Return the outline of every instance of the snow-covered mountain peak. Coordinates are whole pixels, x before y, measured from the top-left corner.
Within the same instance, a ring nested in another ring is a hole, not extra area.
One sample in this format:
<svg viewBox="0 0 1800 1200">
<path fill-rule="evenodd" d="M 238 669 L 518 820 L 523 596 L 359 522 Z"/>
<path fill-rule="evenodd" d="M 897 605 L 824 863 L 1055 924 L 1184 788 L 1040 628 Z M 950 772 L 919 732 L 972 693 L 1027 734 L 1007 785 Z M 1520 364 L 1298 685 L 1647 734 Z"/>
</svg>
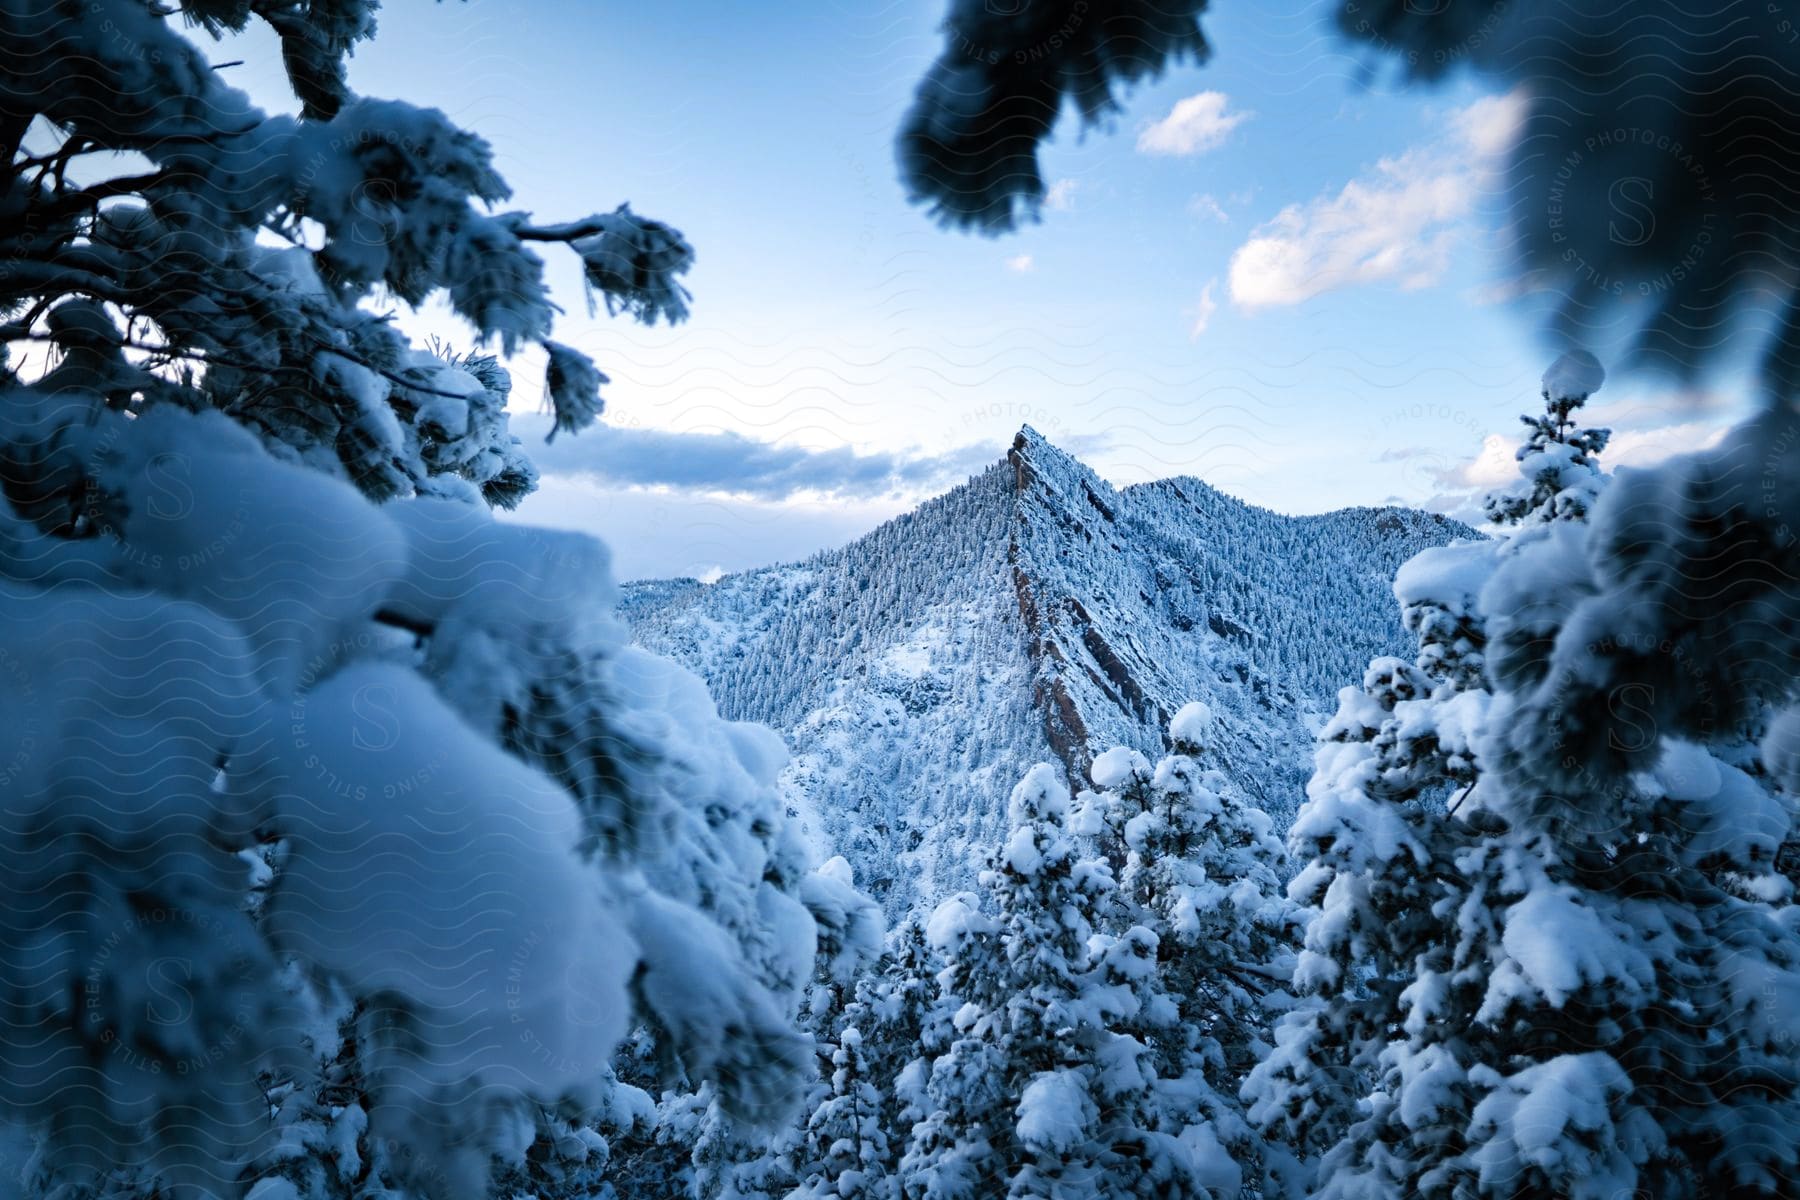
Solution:
<svg viewBox="0 0 1800 1200">
<path fill-rule="evenodd" d="M 1215 714 L 1214 761 L 1284 824 L 1299 802 L 1313 730 L 1331 709 L 1337 688 L 1358 681 L 1369 658 L 1404 646 L 1390 583 L 1396 567 L 1419 549 L 1473 534 L 1453 521 L 1405 509 L 1357 509 L 1291 518 L 1246 504 L 1191 478 L 1115 488 L 1027 425 L 1001 463 L 842 549 L 701 585 L 688 580 L 628 584 L 624 610 L 642 643 L 686 662 L 708 679 L 726 715 L 766 722 L 787 736 L 795 756 L 783 779 L 789 801 L 825 851 L 845 853 L 894 912 L 967 884 L 1002 827 L 1007 790 L 1034 761 L 1058 762 L 1073 786 L 1083 786 L 1094 754 L 1115 744 L 1161 753 L 1168 720 L 1190 699 L 1205 702 Z"/>
<path fill-rule="evenodd" d="M 1052 443 L 1028 423 L 1020 428 L 1007 454 L 1007 461 L 1013 469 L 1015 487 L 1022 496 L 1037 488 L 1047 497 L 1073 498 L 1092 485 L 1106 486 L 1089 468 Z"/>
</svg>

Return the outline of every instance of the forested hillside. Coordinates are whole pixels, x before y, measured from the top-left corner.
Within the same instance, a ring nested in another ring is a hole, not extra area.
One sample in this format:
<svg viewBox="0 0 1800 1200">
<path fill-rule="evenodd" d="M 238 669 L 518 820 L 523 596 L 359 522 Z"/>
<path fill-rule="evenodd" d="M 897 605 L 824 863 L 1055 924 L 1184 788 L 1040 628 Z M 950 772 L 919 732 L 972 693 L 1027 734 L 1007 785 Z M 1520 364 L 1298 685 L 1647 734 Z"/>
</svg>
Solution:
<svg viewBox="0 0 1800 1200">
<path fill-rule="evenodd" d="M 1245 504 L 1189 477 L 1115 489 L 1027 426 L 1003 462 L 848 546 L 798 563 L 729 576 L 709 586 L 687 579 L 627 585 L 624 609 L 641 643 L 700 672 L 730 717 L 768 723 L 788 736 L 795 755 L 782 780 L 790 803 L 823 848 L 841 850 L 893 913 L 969 884 L 976 868 L 969 846 L 988 846 L 1004 831 L 1000 796 L 1036 760 L 1059 760 L 1078 786 L 1094 754 L 1117 744 L 1159 754 L 1168 720 L 1188 700 L 1201 699 L 1217 713 L 1219 763 L 1284 827 L 1300 800 L 1314 730 L 1344 682 L 1358 677 L 1370 656 L 1395 652 L 1404 640 L 1390 584 L 1395 568 L 1418 550 L 1475 533 L 1443 517 L 1402 509 L 1351 509 L 1293 518 Z"/>
</svg>

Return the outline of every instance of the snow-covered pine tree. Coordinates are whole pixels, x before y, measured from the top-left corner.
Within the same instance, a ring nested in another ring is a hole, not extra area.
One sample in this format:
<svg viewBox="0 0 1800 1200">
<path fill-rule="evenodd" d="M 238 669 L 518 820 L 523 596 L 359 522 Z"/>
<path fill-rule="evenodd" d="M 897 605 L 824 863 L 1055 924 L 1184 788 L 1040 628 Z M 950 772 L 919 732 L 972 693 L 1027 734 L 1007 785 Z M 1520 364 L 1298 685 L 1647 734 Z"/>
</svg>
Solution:
<svg viewBox="0 0 1800 1200">
<path fill-rule="evenodd" d="M 1290 885 L 1289 896 L 1312 909 L 1293 981 L 1303 1000 L 1276 1023 L 1273 1048 L 1252 1071 L 1243 1089 L 1250 1120 L 1309 1164 L 1341 1139 L 1377 1068 L 1376 1060 L 1392 1031 L 1416 953 L 1439 942 L 1444 924 L 1433 911 L 1451 852 L 1431 804 L 1420 796 L 1441 796 L 1445 782 L 1433 769 L 1410 762 L 1388 769 L 1375 741 L 1394 730 L 1396 705 L 1426 698 L 1430 684 L 1422 671 L 1401 659 L 1373 661 L 1360 688 L 1343 688 L 1336 717 L 1324 727 L 1307 798 L 1290 833 L 1291 852 L 1308 863 Z"/>
<path fill-rule="evenodd" d="M 1323 731 L 1307 800 L 1290 834 L 1290 847 L 1309 861 L 1289 891 L 1313 910 L 1297 979 L 1308 998 L 1278 1029 L 1276 1050 L 1259 1066 L 1246 1089 L 1255 1121 L 1279 1131 L 1304 1157 L 1324 1156 L 1320 1186 L 1363 1186 L 1409 1194 L 1434 1162 L 1460 1148 L 1453 1134 L 1435 1148 L 1413 1145 L 1411 1157 L 1391 1153 L 1380 1137 L 1396 1121 L 1391 1097 L 1382 1087 L 1389 1048 L 1403 1024 L 1409 990 L 1419 969 L 1442 970 L 1454 943 L 1451 914 L 1463 894 L 1457 858 L 1476 833 L 1446 816 L 1478 778 L 1471 740 L 1490 699 L 1483 670 L 1485 637 L 1475 601 L 1494 560 L 1491 544 L 1475 543 L 1431 550 L 1405 565 L 1397 582 L 1404 624 L 1420 641 L 1414 662 L 1384 657 L 1371 662 L 1360 688 L 1343 688 L 1337 713 Z M 1467 1029 L 1430 1025 L 1416 1031 L 1421 1038 L 1465 1037 Z M 1555 428 L 1575 405 L 1547 402 Z M 1374 1091 L 1372 1115 L 1356 1118 Z"/>
<path fill-rule="evenodd" d="M 804 1024 L 817 1037 L 828 1037 L 838 1025 L 847 1003 L 858 993 L 860 984 L 877 970 L 885 951 L 885 928 L 879 906 L 856 888 L 852 866 L 841 856 L 834 856 L 808 875 L 799 893 L 818 929 L 818 951 L 814 973 L 800 1014 Z M 821 1051 L 829 1059 L 831 1050 Z"/>
<path fill-rule="evenodd" d="M 856 979 L 853 999 L 841 1009 L 835 1033 L 818 1035 L 822 1050 L 829 1055 L 828 1087 L 820 1092 L 811 1115 L 803 1122 L 804 1141 L 796 1150 L 797 1197 L 840 1194 L 872 1198 L 898 1196 L 900 1159 L 909 1130 L 930 1111 L 924 1085 L 933 1055 L 926 1030 L 930 1024 L 948 1025 L 940 1012 L 934 1016 L 936 963 L 927 944 L 923 923 L 913 917 L 893 932 L 879 963 Z"/>
<path fill-rule="evenodd" d="M 1039 764 L 1017 785 L 1008 804 L 1014 830 L 980 879 L 993 898 L 994 917 L 983 916 L 970 896 L 953 897 L 935 912 L 927 932 L 943 960 L 940 1003 L 953 1029 L 947 1049 L 932 1061 L 925 1095 L 932 1109 L 914 1128 L 901 1168 L 903 1194 L 909 1198 L 1200 1195 L 1192 1146 L 1156 1128 L 1154 1055 L 1139 1039 L 1117 1028 L 1136 1020 L 1146 978 L 1154 974 L 1155 938 L 1139 927 L 1114 940 L 1096 936 L 1096 925 L 1116 889 L 1105 861 L 1082 857 L 1067 827 L 1071 799 L 1054 768 Z"/>
<path fill-rule="evenodd" d="M 1283 854 L 1268 815 L 1248 804 L 1221 772 L 1202 767 L 1211 715 L 1206 706 L 1192 702 L 1177 713 L 1168 727 L 1173 752 L 1153 766 L 1136 751 L 1120 748 L 1098 755 L 1090 773 L 1100 792 L 1084 794 L 1080 802 L 1087 830 L 1101 835 L 1103 848 L 1119 867 L 1119 917 L 1127 948 L 1147 931 L 1153 956 L 1148 976 L 1141 981 L 1132 1032 L 1155 1050 L 1156 1127 L 1184 1136 L 1195 1149 L 1209 1187 L 1235 1193 L 1239 1173 L 1255 1179 L 1261 1169 L 1259 1149 L 1237 1101 L 1239 1086 L 1266 1046 L 1272 1019 L 1292 1002 L 1287 992 L 1300 925 L 1300 910 L 1283 896 L 1280 872 Z"/>
<path fill-rule="evenodd" d="M 515 503 L 534 476 L 505 424 L 506 375 L 495 360 L 414 348 L 371 302 L 441 296 L 502 354 L 540 345 L 559 430 L 577 430 L 599 414 L 599 370 L 555 341 L 535 243 L 569 245 L 608 310 L 680 320 L 690 250 L 677 232 L 622 208 L 561 225 L 489 208 L 507 195 L 487 145 L 434 112 L 350 92 L 344 56 L 373 32 L 373 5 L 26 3 L 0 14 L 0 140 L 8 163 L 1 220 L 0 605 L 0 750 L 13 798 L 0 816 L 6 918 L 0 922 L 0 1110 L 43 1137 L 35 1176 L 44 1189 L 122 1186 L 158 1196 L 322 1186 L 356 1156 L 362 1180 L 434 1197 L 481 1194 L 495 1154 L 518 1159 L 541 1118 L 603 1106 L 607 1058 L 632 1019 L 653 1024 L 666 1053 L 744 1114 L 774 1114 L 793 1094 L 811 1055 L 789 1016 L 814 959 L 815 922 L 798 895 L 806 868 L 771 786 L 783 752 L 768 733 L 722 721 L 694 677 L 626 645 L 603 547 L 584 537 L 494 523 L 485 505 Z M 229 85 L 181 25 L 220 37 L 258 20 L 277 32 L 300 112 L 269 116 Z M 360 1109 L 368 1126 L 321 1169 L 269 1157 L 269 1143 Z M 348 1011 L 350 1064 L 322 1050 L 309 1013 Z M 347 1077 L 360 1092 L 354 1106 L 330 1099 Z"/>
<path fill-rule="evenodd" d="M 1559 358 L 1545 374 L 1543 384 L 1544 414 L 1520 417 L 1529 432 L 1516 453 L 1520 477 L 1517 487 L 1487 496 L 1484 506 L 1490 521 L 1500 526 L 1517 526 L 1586 518 L 1603 485 L 1605 477 L 1597 461 L 1610 439 L 1610 429 L 1578 427 L 1575 416 L 1604 381 L 1604 372 L 1597 360 L 1586 351 L 1570 351 Z"/>
<path fill-rule="evenodd" d="M 1795 814 L 1767 785 L 1777 765 L 1757 762 L 1754 740 L 1772 712 L 1795 701 L 1799 559 L 1790 521 L 1800 505 L 1800 426 L 1794 412 L 1775 409 L 1710 451 L 1612 481 L 1584 523 L 1525 530 L 1508 541 L 1481 598 L 1495 699 L 1477 747 L 1484 777 L 1469 799 L 1508 825 L 1509 839 L 1490 839 L 1488 875 L 1507 899 L 1484 1017 L 1541 1033 L 1518 1070 L 1470 1075 L 1487 1093 L 1473 1114 L 1470 1155 L 1484 1179 L 1531 1171 L 1542 1159 L 1541 1105 L 1569 1116 L 1561 1145 L 1592 1143 L 1594 1126 L 1608 1122 L 1621 1133 L 1608 1163 L 1592 1169 L 1652 1195 L 1796 1195 L 1796 1148 L 1777 1131 L 1800 1117 L 1800 952 L 1789 889 L 1773 868 Z M 1521 843 L 1537 858 L 1529 867 L 1510 857 Z"/>
<path fill-rule="evenodd" d="M 1406 564 L 1395 581 L 1405 627 L 1419 639 L 1414 662 L 1384 656 L 1371 662 L 1360 688 L 1343 688 L 1337 713 L 1322 731 L 1307 801 L 1290 832 L 1290 847 L 1308 862 L 1289 892 L 1313 911 L 1297 979 L 1308 999 L 1279 1024 L 1276 1050 L 1259 1065 L 1246 1089 L 1255 1119 L 1309 1158 L 1331 1151 L 1343 1158 L 1348 1124 L 1383 1071 L 1381 1058 L 1402 1020 L 1405 995 L 1425 961 L 1439 962 L 1455 943 L 1445 908 L 1462 894 L 1458 856 L 1474 835 L 1467 822 L 1483 819 L 1471 808 L 1460 822 L 1446 819 L 1446 809 L 1458 810 L 1477 777 L 1473 740 L 1491 700 L 1484 671 L 1486 635 L 1476 606 L 1480 588 L 1493 568 L 1496 546 L 1483 542 L 1432 549 Z M 1577 431 L 1572 415 L 1602 382 L 1597 363 L 1584 354 L 1570 354 L 1545 378 L 1545 416 L 1522 418 L 1533 433 L 1519 452 L 1521 486 L 1493 497 L 1488 508 L 1513 523 L 1581 518 L 1600 484 L 1593 456 L 1606 441 L 1606 430 Z M 1416 1181 L 1402 1177 L 1378 1185 L 1409 1190 Z M 1358 1128 L 1376 1130 L 1389 1115 L 1385 1111 Z M 1461 1035 L 1467 1031 L 1427 1029 L 1420 1036 Z"/>
<path fill-rule="evenodd" d="M 643 1121 L 608 1135 L 609 1156 L 605 1182 L 618 1197 L 642 1197 L 690 1200 L 694 1187 L 693 1152 L 706 1111 L 706 1100 L 700 1093 L 669 1086 L 651 1103 Z"/>
<path fill-rule="evenodd" d="M 829 1102 L 836 1063 L 836 1035 L 845 1000 L 858 978 L 879 958 L 884 938 L 879 906 L 855 889 L 851 867 L 843 857 L 834 857 L 808 875 L 798 892 L 818 931 L 818 952 L 813 975 L 797 1007 L 800 1026 L 812 1036 L 820 1063 L 819 1075 L 801 1092 L 793 1108 L 797 1121 L 775 1128 L 739 1120 L 711 1087 L 701 1089 L 706 1111 L 694 1130 L 692 1175 L 696 1200 L 778 1200 L 806 1181 L 809 1164 L 804 1160 L 813 1115 L 821 1104 Z"/>
<path fill-rule="evenodd" d="M 830 1196 L 848 1200 L 890 1200 L 898 1195 L 896 1178 L 892 1174 L 892 1155 L 881 1095 L 871 1077 L 862 1033 L 855 1023 L 846 1023 L 837 1033 L 828 1093 L 807 1121 L 798 1174 L 801 1183 L 789 1196 L 789 1200 L 827 1200 Z M 851 1018 L 862 1015 L 859 1006 L 852 1004 Z"/>
<path fill-rule="evenodd" d="M 864 1015 L 865 1055 L 882 1100 L 882 1127 L 887 1130 L 894 1159 L 892 1173 L 897 1178 L 899 1154 L 904 1151 L 909 1130 L 928 1113 L 925 1091 L 931 1059 L 945 1048 L 933 1026 L 948 1027 L 934 1008 L 938 997 L 936 978 L 943 965 L 933 955 L 923 922 L 915 917 L 905 920 L 891 934 L 879 970 L 859 981 L 856 1004 Z"/>
<path fill-rule="evenodd" d="M 1315 1193 L 1321 1197 L 1790 1194 L 1792 1149 L 1772 1135 L 1773 1122 L 1792 1119 L 1800 1063 L 1781 1030 L 1777 991 L 1799 985 L 1800 945 L 1766 899 L 1787 896 L 1772 875 L 1775 849 L 1787 831 L 1787 812 L 1753 780 L 1692 741 L 1663 737 L 1646 770 L 1579 777 L 1556 798 L 1521 782 L 1502 750 L 1521 665 L 1557 635 L 1558 596 L 1583 592 L 1585 517 L 1601 482 L 1590 455 L 1605 435 L 1574 432 L 1569 416 L 1599 383 L 1597 363 L 1567 355 L 1545 376 L 1547 417 L 1520 455 L 1523 491 L 1492 506 L 1519 529 L 1504 541 L 1427 551 L 1401 570 L 1395 589 L 1421 645 L 1418 662 L 1376 661 L 1361 692 L 1346 688 L 1290 841 L 1312 860 L 1291 891 L 1316 907 L 1298 977 L 1313 997 L 1281 1023 L 1276 1050 L 1250 1080 L 1254 1118 L 1285 1130 L 1303 1150 L 1321 1151 Z M 1744 992 L 1749 979 L 1771 990 L 1753 1001 Z"/>
<path fill-rule="evenodd" d="M 1097 1053 L 1103 1034 L 1088 994 L 1089 940 L 1113 882 L 1104 863 L 1082 858 L 1066 827 L 1070 795 L 1053 767 L 1041 763 L 1020 780 L 1009 801 L 1012 834 L 983 877 L 998 913 L 1009 987 L 1003 1003 L 992 1013 L 1007 1096 L 1016 1097 L 1011 1126 L 1001 1142 L 1008 1197 L 1106 1193 L 1102 1177 Z"/>
<path fill-rule="evenodd" d="M 900 1167 L 901 1191 L 906 1200 L 969 1200 L 1006 1177 L 998 1161 L 1007 1125 L 1002 1061 L 997 1048 L 996 1012 L 1004 1006 L 1009 977 L 998 922 L 982 913 L 979 896 L 960 893 L 938 904 L 924 930 L 928 946 L 939 963 L 936 1002 L 926 1016 L 920 1042 L 927 1055 L 901 1081 L 917 1119 L 910 1127 Z"/>
</svg>

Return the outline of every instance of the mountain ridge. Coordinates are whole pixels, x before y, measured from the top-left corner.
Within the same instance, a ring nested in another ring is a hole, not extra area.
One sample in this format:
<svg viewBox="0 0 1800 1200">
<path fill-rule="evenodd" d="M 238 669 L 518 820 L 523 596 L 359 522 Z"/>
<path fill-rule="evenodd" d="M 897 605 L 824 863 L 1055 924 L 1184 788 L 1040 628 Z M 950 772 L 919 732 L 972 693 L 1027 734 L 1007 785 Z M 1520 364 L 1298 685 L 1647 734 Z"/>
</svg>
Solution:
<svg viewBox="0 0 1800 1200">
<path fill-rule="evenodd" d="M 726 716 L 769 724 L 788 738 L 794 757 L 782 781 L 789 804 L 822 851 L 845 853 L 893 914 L 969 884 L 1001 828 L 1009 786 L 1033 761 L 1054 760 L 1079 787 L 1094 754 L 1117 743 L 1159 753 L 1168 719 L 1187 700 L 1204 700 L 1216 713 L 1215 761 L 1284 826 L 1299 802 L 1313 733 L 1341 686 L 1357 682 L 1368 659 L 1405 645 L 1389 586 L 1395 568 L 1419 549 L 1476 533 L 1448 518 L 1401 508 L 1355 508 L 1293 518 L 1241 501 L 1189 476 L 1115 488 L 1027 425 L 1002 461 L 839 549 L 703 584 L 690 580 L 642 581 L 625 586 L 622 611 L 642 645 L 683 662 L 706 678 Z"/>
</svg>

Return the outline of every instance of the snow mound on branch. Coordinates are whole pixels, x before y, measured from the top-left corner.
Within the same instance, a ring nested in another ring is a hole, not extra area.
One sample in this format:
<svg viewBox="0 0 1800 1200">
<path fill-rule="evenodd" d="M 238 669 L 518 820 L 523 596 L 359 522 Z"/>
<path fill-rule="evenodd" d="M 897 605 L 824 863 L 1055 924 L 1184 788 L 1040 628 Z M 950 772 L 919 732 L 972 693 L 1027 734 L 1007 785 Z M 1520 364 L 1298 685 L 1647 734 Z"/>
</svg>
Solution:
<svg viewBox="0 0 1800 1200">
<path fill-rule="evenodd" d="M 277 1177 L 271 1177 L 257 1181 L 247 1193 L 246 1200 L 304 1200 L 293 1183 L 289 1180 Z"/>
<path fill-rule="evenodd" d="M 1401 566 L 1394 577 L 1393 592 L 1402 608 L 1434 604 L 1454 613 L 1472 613 L 1483 586 L 1493 573 L 1499 543 L 1491 541 L 1457 543 L 1423 550 Z"/>
<path fill-rule="evenodd" d="M 1605 370 L 1594 355 L 1584 350 L 1572 350 L 1561 355 L 1546 370 L 1542 380 L 1543 390 L 1554 399 L 1570 399 L 1588 396 L 1601 389 L 1606 377 Z"/>
<path fill-rule="evenodd" d="M 1503 1078 L 1486 1066 L 1471 1072 L 1477 1082 L 1496 1089 L 1474 1108 L 1471 1132 L 1472 1156 L 1485 1189 L 1515 1190 L 1522 1175 L 1534 1169 L 1543 1172 L 1551 1186 L 1544 1191 L 1568 1195 L 1574 1200 L 1606 1200 L 1636 1192 L 1637 1167 L 1662 1145 L 1657 1125 L 1639 1110 L 1624 1107 L 1633 1090 L 1630 1080 L 1611 1055 L 1596 1052 L 1556 1057 Z"/>
<path fill-rule="evenodd" d="M 398 666 L 359 663 L 340 672 L 294 706 L 292 724 L 302 729 L 288 749 L 287 775 L 295 794 L 287 821 L 295 848 L 269 921 L 281 943 L 339 974 L 359 995 L 392 990 L 439 1014 L 432 1036 L 462 1050 L 444 1057 L 444 1069 L 512 1087 L 576 1091 L 600 1076 L 626 1026 L 627 988 L 638 949 L 604 902 L 601 880 L 574 850 L 581 840 L 581 820 L 569 795 L 550 780 L 476 735 L 415 673 Z M 504 1002 L 490 982 L 509 980 Z"/>
<path fill-rule="evenodd" d="M 1772 862 L 1789 833 L 1791 817 L 1788 806 L 1746 774 L 1693 743 L 1669 738 L 1651 776 L 1670 798 L 1683 804 L 1684 852 L 1697 860 L 1722 860 L 1747 873 Z"/>
<path fill-rule="evenodd" d="M 1222 1143 L 1213 1124 L 1209 1121 L 1185 1129 L 1180 1136 L 1180 1142 L 1191 1157 L 1191 1171 L 1196 1183 L 1218 1196 L 1232 1196 L 1238 1194 L 1243 1184 L 1242 1172 L 1230 1150 Z"/>
<path fill-rule="evenodd" d="M 1096 756 L 1090 770 L 1090 778 L 1095 785 L 1104 789 L 1113 789 L 1121 786 L 1134 775 L 1148 776 L 1151 770 L 1149 761 L 1142 753 L 1127 747 L 1120 746 L 1109 749 Z"/>
<path fill-rule="evenodd" d="M 1047 763 L 1039 763 L 1032 767 L 1011 793 L 1008 806 L 1008 819 L 1015 827 L 1039 820 L 1066 816 L 1070 805 L 1069 793 L 1057 768 Z"/>
<path fill-rule="evenodd" d="M 689 1069 L 728 1080 L 739 1092 L 737 1108 L 753 1121 L 766 1121 L 787 1111 L 798 1096 L 795 1090 L 811 1054 L 811 1040 L 795 1033 L 771 993 L 746 973 L 719 969 L 741 951 L 729 933 L 688 906 L 650 890 L 636 896 L 630 924 L 643 953 L 634 989 L 643 996 L 645 1015 L 672 1038 Z M 732 1014 L 729 1024 L 721 1021 L 721 1014 Z"/>
<path fill-rule="evenodd" d="M 385 510 L 375 509 L 352 489 L 319 473 L 268 459 L 252 436 L 218 413 L 152 409 L 131 424 L 132 442 L 103 476 L 108 485 L 145 500 L 129 508 L 118 532 L 129 551 L 121 566 L 140 585 L 195 601 L 238 623 L 260 652 L 266 677 L 279 687 L 307 686 L 355 636 L 351 624 L 372 614 L 406 561 L 405 545 Z"/>
<path fill-rule="evenodd" d="M 799 895 L 817 929 L 820 968 L 838 983 L 850 983 L 861 969 L 881 955 L 885 931 L 879 907 L 855 887 L 852 867 L 844 857 L 834 856 L 801 880 Z"/>
<path fill-rule="evenodd" d="M 1495 975 L 1481 1014 L 1485 1019 L 1520 979 L 1543 995 L 1550 1005 L 1560 1008 L 1572 993 L 1585 986 L 1615 981 L 1634 991 L 1649 981 L 1650 966 L 1644 954 L 1624 944 L 1613 924 L 1590 906 L 1581 903 L 1573 887 L 1550 885 L 1538 887 L 1506 911 L 1503 943 L 1509 959 Z"/>
<path fill-rule="evenodd" d="M 487 512 L 467 504 L 433 499 L 422 499 L 385 508 L 406 534 L 406 573 L 387 600 L 388 606 L 409 619 L 432 626 L 448 621 L 495 627 L 565 623 L 579 628 L 582 621 L 599 622 L 596 633 L 617 639 L 617 626 L 604 616 L 616 596 L 607 548 L 597 540 L 582 534 L 520 526 L 495 521 Z"/>
<path fill-rule="evenodd" d="M 1761 755 L 1766 768 L 1789 793 L 1800 793 L 1800 707 L 1791 707 L 1778 715 L 1771 723 L 1761 745 Z"/>
<path fill-rule="evenodd" d="M 1072 1071 L 1053 1071 L 1040 1074 L 1027 1085 L 1019 1100 L 1016 1134 L 1025 1145 L 1040 1152 L 1063 1154 L 1080 1144 L 1084 1139 L 1095 1118 L 1095 1111 L 1082 1075 Z"/>
<path fill-rule="evenodd" d="M 1181 707 L 1171 720 L 1168 729 L 1171 740 L 1178 745 L 1186 743 L 1197 747 L 1204 745 L 1213 720 L 1211 708 L 1200 701 L 1191 701 Z"/>
<path fill-rule="evenodd" d="M 1044 857 L 1038 846 L 1033 828 L 1022 826 L 1014 830 L 1001 855 L 1001 861 L 1008 868 L 1018 874 L 1027 876 L 1035 874 L 1043 865 Z"/>
<path fill-rule="evenodd" d="M 992 920 L 980 913 L 977 899 L 973 893 L 963 892 L 949 898 L 937 906 L 925 926 L 926 943 L 936 952 L 947 957 L 953 957 L 964 942 L 972 938 L 990 933 L 996 928 Z"/>
</svg>

